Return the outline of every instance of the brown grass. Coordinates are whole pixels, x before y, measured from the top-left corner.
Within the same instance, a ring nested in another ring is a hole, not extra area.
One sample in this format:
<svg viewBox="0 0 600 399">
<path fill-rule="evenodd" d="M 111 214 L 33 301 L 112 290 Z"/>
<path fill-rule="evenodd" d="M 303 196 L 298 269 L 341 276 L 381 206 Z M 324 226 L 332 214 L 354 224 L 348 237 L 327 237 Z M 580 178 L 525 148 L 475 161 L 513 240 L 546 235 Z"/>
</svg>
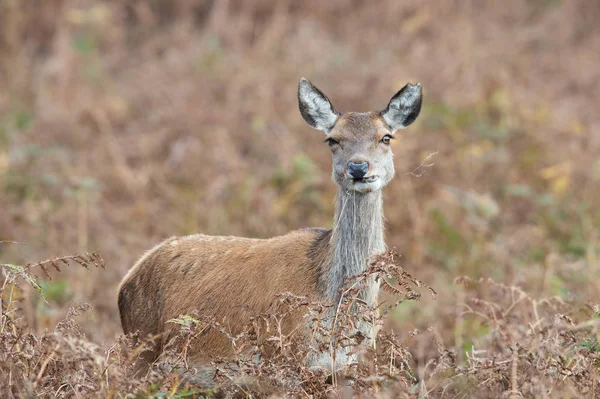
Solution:
<svg viewBox="0 0 600 399">
<path fill-rule="evenodd" d="M 465 1 L 342 1 L 268 2 L 263 0 L 239 1 L 9 1 L 0 2 L 0 241 L 0 264 L 21 265 L 60 254 L 100 254 L 107 268 L 54 267 L 46 262 L 50 281 L 41 268 L 3 269 L 7 283 L 3 291 L 0 380 L 1 396 L 124 396 L 128 393 L 173 392 L 183 397 L 178 375 L 157 370 L 149 379 L 129 381 L 126 376 L 135 352 L 120 332 L 115 293 L 119 279 L 143 251 L 169 235 L 197 233 L 266 237 L 307 226 L 331 226 L 335 185 L 329 180 L 330 156 L 320 137 L 302 122 L 294 96 L 298 79 L 307 75 L 342 110 L 380 109 L 406 81 L 421 81 L 426 92 L 422 116 L 394 147 L 397 177 L 386 189 L 387 244 L 398 249 L 404 269 L 438 291 L 437 297 L 403 302 L 387 314 L 384 331 L 401 343 L 397 359 L 414 373 L 395 370 L 397 389 L 409 396 L 434 397 L 588 397 L 597 395 L 597 377 L 600 230 L 598 89 L 600 56 L 599 5 L 589 1 L 512 0 L 500 3 Z M 296 373 L 276 362 L 254 372 L 273 377 L 278 372 Z M 368 387 L 386 395 L 386 380 Z M 72 312 L 85 302 L 91 307 L 77 316 Z M 42 298 L 27 276 L 34 273 Z M 81 262 L 94 267 L 91 257 Z"/>
</svg>

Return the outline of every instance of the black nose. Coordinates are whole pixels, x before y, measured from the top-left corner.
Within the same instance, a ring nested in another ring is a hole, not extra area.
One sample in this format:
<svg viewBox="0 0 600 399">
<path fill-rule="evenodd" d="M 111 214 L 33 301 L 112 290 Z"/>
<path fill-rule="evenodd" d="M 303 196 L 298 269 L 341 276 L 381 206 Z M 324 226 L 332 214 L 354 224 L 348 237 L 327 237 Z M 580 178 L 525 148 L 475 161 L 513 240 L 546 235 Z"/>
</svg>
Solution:
<svg viewBox="0 0 600 399">
<path fill-rule="evenodd" d="M 348 169 L 349 173 L 352 177 L 356 179 L 360 179 L 362 178 L 367 174 L 369 166 L 367 162 L 360 163 L 358 164 L 352 162 L 348 162 Z"/>
</svg>

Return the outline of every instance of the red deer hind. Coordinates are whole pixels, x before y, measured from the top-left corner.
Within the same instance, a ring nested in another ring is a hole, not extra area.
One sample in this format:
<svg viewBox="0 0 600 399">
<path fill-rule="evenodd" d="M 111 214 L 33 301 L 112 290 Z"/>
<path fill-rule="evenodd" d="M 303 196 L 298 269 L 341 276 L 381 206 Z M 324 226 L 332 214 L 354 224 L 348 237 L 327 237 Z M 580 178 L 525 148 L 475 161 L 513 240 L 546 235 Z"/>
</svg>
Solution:
<svg viewBox="0 0 600 399">
<path fill-rule="evenodd" d="M 333 179 L 338 185 L 337 200 L 333 229 L 310 228 L 293 231 L 285 235 L 268 239 L 199 235 L 169 238 L 145 253 L 123 279 L 119 289 L 118 302 L 123 330 L 127 333 L 139 332 L 143 335 L 160 335 L 161 339 L 155 350 L 144 355 L 141 366 L 143 370 L 156 360 L 164 344 L 177 332 L 177 326 L 166 321 L 183 315 L 191 315 L 195 311 L 224 321 L 234 334 L 240 331 L 252 315 L 267 312 L 277 294 L 288 292 L 320 301 L 339 300 L 339 291 L 346 278 L 365 271 L 371 256 L 385 252 L 382 190 L 395 174 L 390 142 L 398 130 L 405 128 L 415 121 L 421 109 L 422 95 L 421 84 L 408 84 L 392 97 L 385 109 L 379 112 L 339 112 L 325 95 L 308 80 L 303 78 L 299 81 L 298 94 L 300 113 L 310 126 L 325 133 L 333 160 Z M 196 339 L 188 349 L 190 364 L 204 365 L 214 356 L 232 356 L 231 342 L 218 331 L 210 331 Z M 309 366 L 331 369 L 333 360 L 342 366 L 355 360 L 353 355 L 323 353 L 308 359 Z M 372 305 L 376 300 L 379 287 L 373 280 L 363 292 L 364 299 Z M 288 319 L 283 327 L 289 331 L 305 322 L 301 314 Z M 309 339 L 312 331 L 305 325 L 304 332 Z"/>
</svg>

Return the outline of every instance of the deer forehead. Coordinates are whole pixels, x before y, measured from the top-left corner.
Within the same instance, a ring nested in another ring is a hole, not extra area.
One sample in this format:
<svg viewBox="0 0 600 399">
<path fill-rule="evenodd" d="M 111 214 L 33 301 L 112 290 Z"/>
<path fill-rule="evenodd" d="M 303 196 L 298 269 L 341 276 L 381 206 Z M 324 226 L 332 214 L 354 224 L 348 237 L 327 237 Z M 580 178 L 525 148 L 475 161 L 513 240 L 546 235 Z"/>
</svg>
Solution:
<svg viewBox="0 0 600 399">
<path fill-rule="evenodd" d="M 392 134 L 384 120 L 378 113 L 370 112 L 363 113 L 355 112 L 349 112 L 341 115 L 337 121 L 329 136 L 339 141 L 368 141 L 377 140 L 387 134 Z"/>
</svg>

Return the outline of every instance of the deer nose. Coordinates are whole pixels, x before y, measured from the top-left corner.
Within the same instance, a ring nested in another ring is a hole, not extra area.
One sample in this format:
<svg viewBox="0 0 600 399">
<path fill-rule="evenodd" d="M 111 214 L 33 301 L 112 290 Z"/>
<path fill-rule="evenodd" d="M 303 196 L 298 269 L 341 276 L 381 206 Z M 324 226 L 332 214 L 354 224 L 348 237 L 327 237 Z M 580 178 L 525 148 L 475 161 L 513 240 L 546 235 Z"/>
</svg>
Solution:
<svg viewBox="0 0 600 399">
<path fill-rule="evenodd" d="M 360 179 L 364 177 L 367 173 L 369 168 L 369 164 L 367 162 L 359 163 L 349 162 L 348 165 L 348 171 L 351 177 L 356 179 Z"/>
</svg>

